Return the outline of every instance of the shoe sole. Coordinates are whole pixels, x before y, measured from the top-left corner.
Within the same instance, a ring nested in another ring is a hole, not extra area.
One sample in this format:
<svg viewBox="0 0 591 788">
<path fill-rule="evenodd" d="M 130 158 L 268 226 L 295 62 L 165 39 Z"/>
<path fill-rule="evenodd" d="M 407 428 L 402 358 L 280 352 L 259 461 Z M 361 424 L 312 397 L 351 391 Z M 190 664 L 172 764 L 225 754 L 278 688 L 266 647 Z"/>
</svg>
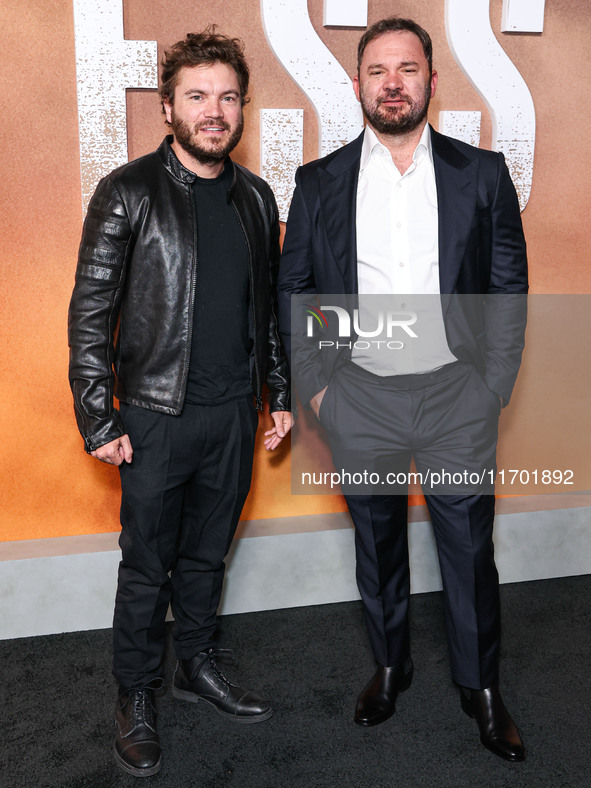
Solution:
<svg viewBox="0 0 591 788">
<path fill-rule="evenodd" d="M 525 761 L 526 753 L 524 752 L 522 756 L 518 756 L 510 755 L 500 750 L 494 748 L 484 741 L 480 739 L 482 745 L 492 753 L 508 762 L 515 763 L 521 762 Z"/>
<path fill-rule="evenodd" d="M 148 777 L 156 774 L 161 770 L 162 760 L 161 756 L 155 766 L 143 768 L 134 767 L 127 763 L 120 755 L 114 747 L 114 754 L 115 760 L 118 766 L 127 773 L 137 777 Z"/>
<path fill-rule="evenodd" d="M 252 724 L 264 721 L 270 718 L 273 714 L 273 709 L 271 708 L 264 712 L 256 715 L 247 715 L 241 716 L 227 712 L 219 708 L 216 704 L 209 700 L 200 696 L 193 692 L 182 690 L 173 685 L 172 692 L 173 697 L 177 699 L 193 703 L 197 703 L 202 702 L 207 704 L 217 711 L 221 715 L 234 722 L 244 724 Z"/>
</svg>

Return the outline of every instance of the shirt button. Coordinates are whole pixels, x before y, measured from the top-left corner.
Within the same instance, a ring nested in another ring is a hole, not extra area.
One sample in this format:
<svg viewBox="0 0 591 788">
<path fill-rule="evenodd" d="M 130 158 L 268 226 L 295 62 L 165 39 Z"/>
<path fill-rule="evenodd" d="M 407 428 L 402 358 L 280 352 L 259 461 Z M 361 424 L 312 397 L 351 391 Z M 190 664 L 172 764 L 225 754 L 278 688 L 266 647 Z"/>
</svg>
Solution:
<svg viewBox="0 0 591 788">
<path fill-rule="evenodd" d="M 404 262 L 401 262 L 399 263 L 400 267 L 404 267 L 405 263 L 404 265 Z"/>
<path fill-rule="evenodd" d="M 397 223 L 397 228 L 401 229 L 400 228 L 402 227 L 402 223 L 400 222 Z"/>
</svg>

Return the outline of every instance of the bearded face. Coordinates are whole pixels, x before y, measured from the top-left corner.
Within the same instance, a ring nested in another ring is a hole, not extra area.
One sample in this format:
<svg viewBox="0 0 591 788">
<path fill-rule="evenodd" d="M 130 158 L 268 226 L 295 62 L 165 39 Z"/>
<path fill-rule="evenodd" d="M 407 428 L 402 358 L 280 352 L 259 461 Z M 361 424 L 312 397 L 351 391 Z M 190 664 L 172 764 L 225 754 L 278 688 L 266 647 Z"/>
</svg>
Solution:
<svg viewBox="0 0 591 788">
<path fill-rule="evenodd" d="M 386 135 L 405 135 L 424 124 L 431 98 L 434 94 L 438 75 L 431 71 L 419 39 L 413 32 L 397 31 L 384 34 L 369 42 L 364 52 L 358 75 L 353 82 L 355 91 L 369 125 L 378 133 Z"/>
<path fill-rule="evenodd" d="M 244 126 L 242 114 L 237 122 L 233 125 L 223 120 L 204 120 L 193 124 L 179 118 L 173 108 L 171 115 L 170 125 L 175 138 L 181 147 L 193 158 L 201 164 L 210 165 L 225 159 L 237 145 L 241 138 Z"/>
<path fill-rule="evenodd" d="M 173 147 L 188 167 L 211 167 L 224 160 L 237 145 L 243 132 L 242 98 L 236 72 L 229 64 L 217 62 L 210 65 L 185 67 L 180 70 L 172 102 L 164 102 L 166 117 L 174 135 Z"/>
<path fill-rule="evenodd" d="M 422 95 L 415 99 L 411 96 L 402 92 L 402 89 L 384 89 L 383 95 L 371 100 L 367 98 L 363 90 L 360 91 L 360 99 L 363 111 L 368 122 L 377 132 L 389 135 L 405 134 L 417 128 L 427 116 L 431 95 L 430 85 L 426 85 Z"/>
</svg>

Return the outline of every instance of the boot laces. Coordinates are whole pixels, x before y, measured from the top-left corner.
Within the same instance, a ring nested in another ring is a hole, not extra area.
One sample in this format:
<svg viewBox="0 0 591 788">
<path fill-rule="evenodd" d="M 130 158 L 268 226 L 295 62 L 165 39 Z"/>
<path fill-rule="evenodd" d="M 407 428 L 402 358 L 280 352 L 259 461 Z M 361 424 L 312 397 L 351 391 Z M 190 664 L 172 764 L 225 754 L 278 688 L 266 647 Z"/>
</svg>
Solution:
<svg viewBox="0 0 591 788">
<path fill-rule="evenodd" d="M 131 707 L 131 721 L 133 729 L 139 725 L 146 724 L 150 729 L 154 730 L 155 724 L 155 710 L 150 695 L 150 690 L 144 688 L 131 690 L 129 694 L 129 703 Z"/>
<path fill-rule="evenodd" d="M 238 686 L 228 679 L 218 666 L 218 661 L 221 661 L 231 665 L 236 665 L 231 649 L 220 649 L 208 648 L 206 652 L 211 668 L 215 675 L 222 681 L 227 684 L 235 687 Z"/>
</svg>

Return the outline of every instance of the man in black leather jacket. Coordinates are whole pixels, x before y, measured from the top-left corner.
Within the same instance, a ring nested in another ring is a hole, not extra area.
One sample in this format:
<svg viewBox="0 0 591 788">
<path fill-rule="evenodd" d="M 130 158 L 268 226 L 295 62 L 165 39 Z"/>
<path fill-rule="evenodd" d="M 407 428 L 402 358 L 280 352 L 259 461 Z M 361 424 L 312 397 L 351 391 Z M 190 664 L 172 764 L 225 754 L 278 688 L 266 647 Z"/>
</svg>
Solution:
<svg viewBox="0 0 591 788">
<path fill-rule="evenodd" d="M 160 93 L 167 123 L 173 132 L 156 151 L 117 169 L 99 182 L 86 216 L 69 316 L 70 376 L 78 424 L 88 453 L 102 461 L 119 466 L 122 486 L 120 564 L 114 620 L 114 673 L 119 685 L 116 719 L 115 759 L 126 772 L 143 777 L 160 770 L 161 756 L 154 705 L 154 690 L 161 686 L 165 615 L 171 601 L 175 622 L 174 645 L 178 659 L 172 694 L 190 702 L 206 701 L 228 719 L 247 723 L 265 720 L 273 714 L 268 702 L 230 682 L 219 669 L 215 645 L 216 613 L 222 587 L 224 564 L 250 484 L 255 436 L 264 382 L 268 387 L 273 427 L 265 433 L 265 448 L 273 450 L 292 427 L 287 367 L 276 330 L 275 281 L 279 250 L 279 229 L 276 203 L 268 184 L 228 158 L 241 136 L 249 76 L 240 41 L 220 35 L 212 28 L 177 43 L 164 56 Z M 113 395 L 119 399 L 120 412 L 113 407 Z"/>
</svg>

